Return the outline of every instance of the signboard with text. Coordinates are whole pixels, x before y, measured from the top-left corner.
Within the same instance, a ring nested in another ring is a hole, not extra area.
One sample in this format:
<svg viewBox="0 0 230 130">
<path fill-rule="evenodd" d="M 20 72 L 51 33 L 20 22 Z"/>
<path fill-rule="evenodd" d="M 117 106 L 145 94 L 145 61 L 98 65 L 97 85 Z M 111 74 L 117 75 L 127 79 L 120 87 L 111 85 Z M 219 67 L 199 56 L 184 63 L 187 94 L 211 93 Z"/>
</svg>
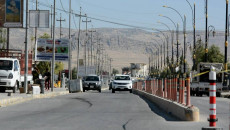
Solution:
<svg viewBox="0 0 230 130">
<path fill-rule="evenodd" d="M 36 43 L 35 56 L 35 61 L 51 61 L 53 56 L 53 40 L 51 39 L 43 39 L 39 38 Z M 68 49 L 69 43 L 70 43 L 68 39 L 56 39 L 55 44 L 55 60 L 58 61 L 68 61 L 69 55 L 68 57 L 69 47 Z"/>
<path fill-rule="evenodd" d="M 15 28 L 22 28 L 23 26 L 23 0 L 0 0 L 0 27 Z"/>
</svg>

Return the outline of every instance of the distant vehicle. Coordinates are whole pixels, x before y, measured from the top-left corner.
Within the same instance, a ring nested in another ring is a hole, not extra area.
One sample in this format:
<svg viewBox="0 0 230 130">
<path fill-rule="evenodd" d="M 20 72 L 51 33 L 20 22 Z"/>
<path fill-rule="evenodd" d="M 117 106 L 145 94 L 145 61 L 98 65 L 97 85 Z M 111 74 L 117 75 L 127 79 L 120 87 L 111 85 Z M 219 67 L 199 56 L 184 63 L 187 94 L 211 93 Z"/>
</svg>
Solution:
<svg viewBox="0 0 230 130">
<path fill-rule="evenodd" d="M 130 91 L 128 92 L 132 93 L 132 81 L 130 76 L 128 75 L 116 75 L 114 78 L 113 82 L 112 83 L 112 93 L 115 93 L 115 91 Z"/>
<path fill-rule="evenodd" d="M 192 74 L 196 76 L 192 79 L 192 80 L 190 88 L 191 95 L 201 96 L 204 95 L 209 95 L 209 74 L 210 68 L 211 66 L 215 67 L 217 72 L 216 77 L 216 95 L 219 96 L 221 95 L 221 92 L 223 92 L 223 86 L 224 72 L 222 72 L 223 70 L 223 64 L 221 63 L 202 63 L 202 62 L 198 64 L 197 71 L 197 72 Z"/>
<path fill-rule="evenodd" d="M 6 89 L 10 89 L 14 91 L 12 92 L 15 93 L 19 87 L 19 86 L 24 84 L 24 79 L 25 59 L 25 55 L 21 53 L 23 52 L 20 50 L 12 50 L 0 49 L 0 92 L 5 92 Z M 30 52 L 28 62 L 28 70 L 27 81 L 30 82 L 33 80 L 32 71 L 32 55 Z"/>
<path fill-rule="evenodd" d="M 85 92 L 85 90 L 98 90 L 96 91 L 101 92 L 101 88 L 102 84 L 101 81 L 100 76 L 94 75 L 88 75 L 84 77 L 83 82 L 83 92 Z"/>
</svg>

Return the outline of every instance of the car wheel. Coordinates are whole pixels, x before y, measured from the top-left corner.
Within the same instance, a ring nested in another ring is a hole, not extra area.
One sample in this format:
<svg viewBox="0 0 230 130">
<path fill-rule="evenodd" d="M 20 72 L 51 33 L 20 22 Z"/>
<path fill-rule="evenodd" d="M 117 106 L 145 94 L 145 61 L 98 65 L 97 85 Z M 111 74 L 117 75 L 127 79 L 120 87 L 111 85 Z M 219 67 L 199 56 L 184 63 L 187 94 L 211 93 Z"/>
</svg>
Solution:
<svg viewBox="0 0 230 130">
<path fill-rule="evenodd" d="M 132 93 L 132 89 L 128 91 L 130 92 L 131 93 Z"/>
<path fill-rule="evenodd" d="M 112 93 L 115 93 L 115 91 L 116 90 L 112 89 Z"/>
<path fill-rule="evenodd" d="M 101 93 L 101 88 L 100 89 L 99 87 L 98 92 Z"/>
<path fill-rule="evenodd" d="M 83 92 L 85 92 L 85 89 L 83 87 Z"/>
</svg>

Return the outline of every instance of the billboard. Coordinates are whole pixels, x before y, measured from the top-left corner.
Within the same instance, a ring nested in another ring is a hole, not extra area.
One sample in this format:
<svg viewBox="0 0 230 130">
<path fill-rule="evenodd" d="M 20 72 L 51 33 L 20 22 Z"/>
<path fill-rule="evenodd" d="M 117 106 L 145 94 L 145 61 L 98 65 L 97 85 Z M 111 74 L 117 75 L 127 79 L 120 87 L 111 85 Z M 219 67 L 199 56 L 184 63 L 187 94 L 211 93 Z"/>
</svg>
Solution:
<svg viewBox="0 0 230 130">
<path fill-rule="evenodd" d="M 44 39 L 40 38 L 38 39 L 37 39 L 35 51 L 35 61 L 51 61 L 53 56 L 52 57 L 53 51 L 53 40 L 51 39 Z M 68 61 L 69 55 L 69 47 L 68 49 L 69 43 L 70 45 L 69 39 L 56 39 L 55 44 L 55 60 L 58 61 Z"/>
<path fill-rule="evenodd" d="M 19 28 L 23 27 L 23 0 L 1 0 L 0 3 L 0 27 Z"/>
</svg>

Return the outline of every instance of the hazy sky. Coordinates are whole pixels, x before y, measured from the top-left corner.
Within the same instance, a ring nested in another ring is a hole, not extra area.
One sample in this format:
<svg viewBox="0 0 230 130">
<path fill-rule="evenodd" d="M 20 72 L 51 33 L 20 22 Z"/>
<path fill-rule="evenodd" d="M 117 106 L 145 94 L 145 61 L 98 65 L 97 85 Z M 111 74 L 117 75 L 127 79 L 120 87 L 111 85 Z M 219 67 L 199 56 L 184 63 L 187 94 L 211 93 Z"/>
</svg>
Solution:
<svg viewBox="0 0 230 130">
<path fill-rule="evenodd" d="M 83 14 L 87 14 L 88 16 L 109 21 L 125 24 L 143 27 L 149 28 L 166 29 L 162 24 L 157 23 L 158 20 L 166 24 L 171 28 L 174 29 L 173 24 L 167 19 L 158 15 L 161 14 L 170 17 L 175 23 L 179 23 L 182 28 L 182 21 L 177 13 L 171 9 L 162 7 L 164 5 L 166 5 L 174 8 L 180 12 L 182 16 L 186 15 L 187 19 L 187 30 L 192 30 L 192 12 L 190 7 L 186 0 L 72 0 L 72 9 L 74 13 L 79 13 L 80 7 L 81 5 Z M 209 15 L 208 25 L 212 25 L 217 29 L 215 30 L 224 31 L 225 27 L 225 20 L 226 0 L 208 0 L 208 17 Z M 196 28 L 199 30 L 205 30 L 205 0 L 187 0 L 193 5 L 195 1 L 196 5 Z M 92 20 L 92 21 L 89 25 L 89 27 L 93 26 L 95 28 L 106 27 L 119 28 L 123 28 L 126 26 L 117 25 L 96 20 Z M 56 4 L 57 8 L 62 9 L 69 10 L 69 0 L 56 0 Z M 39 9 L 49 9 L 42 5 L 49 5 L 53 4 L 53 0 L 38 0 L 39 4 Z M 57 11 L 57 19 L 61 18 L 60 17 L 60 13 L 62 13 L 63 18 L 67 20 L 66 22 L 63 22 L 63 26 L 68 27 L 68 15 L 64 12 Z M 35 9 L 35 4 L 32 4 L 34 0 L 30 0 L 30 9 Z M 78 27 L 78 17 L 72 18 L 73 21 L 74 19 L 77 27 Z M 72 27 L 75 28 L 74 22 L 72 21 Z M 82 27 L 85 27 L 85 23 L 82 23 Z M 59 25 L 57 23 L 57 28 Z"/>
</svg>

